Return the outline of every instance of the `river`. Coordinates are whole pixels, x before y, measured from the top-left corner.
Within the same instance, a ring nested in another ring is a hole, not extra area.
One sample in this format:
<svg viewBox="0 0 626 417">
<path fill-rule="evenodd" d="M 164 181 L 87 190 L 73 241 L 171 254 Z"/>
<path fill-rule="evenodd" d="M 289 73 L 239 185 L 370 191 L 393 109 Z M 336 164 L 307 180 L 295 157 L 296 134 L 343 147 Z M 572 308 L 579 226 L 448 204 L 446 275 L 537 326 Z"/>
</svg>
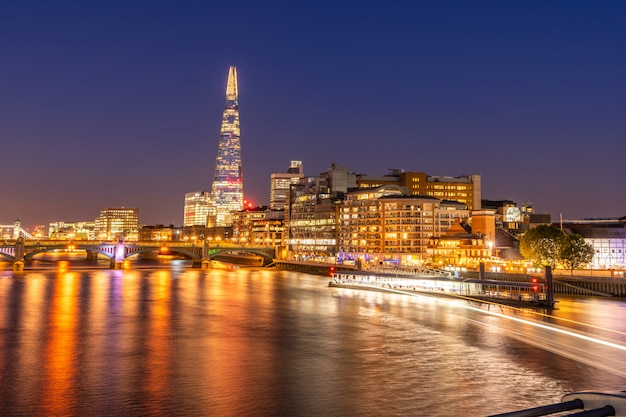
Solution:
<svg viewBox="0 0 626 417">
<path fill-rule="evenodd" d="M 270 269 L 218 268 L 203 272 L 174 261 L 165 265 L 124 270 L 92 269 L 33 269 L 22 273 L 0 272 L 0 416 L 485 416 L 559 401 L 563 394 L 579 390 L 626 390 L 626 372 L 621 365 L 626 356 L 626 302 L 615 300 L 557 297 L 557 309 L 547 316 L 534 311 L 481 305 L 426 296 L 394 294 L 328 287 L 326 277 Z"/>
</svg>

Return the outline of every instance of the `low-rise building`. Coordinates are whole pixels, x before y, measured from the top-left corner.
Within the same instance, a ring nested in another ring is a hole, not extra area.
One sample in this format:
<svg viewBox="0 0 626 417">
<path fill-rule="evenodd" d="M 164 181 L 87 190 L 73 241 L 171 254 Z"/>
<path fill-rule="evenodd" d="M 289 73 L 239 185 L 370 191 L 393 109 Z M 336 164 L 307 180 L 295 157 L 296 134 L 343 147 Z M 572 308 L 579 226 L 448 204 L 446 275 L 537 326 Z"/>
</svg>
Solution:
<svg viewBox="0 0 626 417">
<path fill-rule="evenodd" d="M 565 232 L 578 234 L 589 244 L 594 248 L 594 255 L 591 264 L 593 269 L 617 269 L 622 270 L 626 269 L 626 216 L 619 218 L 595 219 L 573 220 L 565 220 L 556 225 L 562 228 Z"/>
<path fill-rule="evenodd" d="M 233 243 L 245 246 L 280 246 L 282 241 L 282 237 L 284 225 L 284 210 L 273 210 L 266 206 L 260 206 L 253 208 L 248 208 L 233 213 L 232 239 Z"/>
<path fill-rule="evenodd" d="M 492 259 L 492 248 L 485 235 L 470 232 L 469 224 L 464 228 L 458 218 L 450 229 L 444 234 L 438 237 L 434 236 L 430 239 L 427 251 L 429 264 L 442 269 L 453 267 L 469 268 L 474 269 L 482 262 L 487 262 Z"/>
</svg>

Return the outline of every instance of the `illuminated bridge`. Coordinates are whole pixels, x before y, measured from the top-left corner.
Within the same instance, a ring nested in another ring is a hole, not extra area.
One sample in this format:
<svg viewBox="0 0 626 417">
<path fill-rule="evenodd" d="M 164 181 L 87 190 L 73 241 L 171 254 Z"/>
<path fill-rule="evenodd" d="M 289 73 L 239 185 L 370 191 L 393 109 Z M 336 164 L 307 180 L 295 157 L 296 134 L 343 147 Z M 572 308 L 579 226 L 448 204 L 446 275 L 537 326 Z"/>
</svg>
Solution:
<svg viewBox="0 0 626 417">
<path fill-rule="evenodd" d="M 96 260 L 99 254 L 111 259 L 111 268 L 119 269 L 123 267 L 124 261 L 133 256 L 151 253 L 167 254 L 172 255 L 176 254 L 191 259 L 194 267 L 209 268 L 210 260 L 221 254 L 230 253 L 244 253 L 262 256 L 264 265 L 270 264 L 275 257 L 275 247 L 260 247 L 217 245 L 211 245 L 207 242 L 200 244 L 171 241 L 163 242 L 147 241 L 143 242 L 139 241 L 126 242 L 122 239 L 115 242 L 91 241 L 87 240 L 73 241 L 47 240 L 26 240 L 21 237 L 15 240 L 6 240 L 0 243 L 0 260 L 4 259 L 13 262 L 15 272 L 23 270 L 24 263 L 31 260 L 38 254 L 46 252 L 83 250 L 87 252 L 87 259 Z"/>
</svg>

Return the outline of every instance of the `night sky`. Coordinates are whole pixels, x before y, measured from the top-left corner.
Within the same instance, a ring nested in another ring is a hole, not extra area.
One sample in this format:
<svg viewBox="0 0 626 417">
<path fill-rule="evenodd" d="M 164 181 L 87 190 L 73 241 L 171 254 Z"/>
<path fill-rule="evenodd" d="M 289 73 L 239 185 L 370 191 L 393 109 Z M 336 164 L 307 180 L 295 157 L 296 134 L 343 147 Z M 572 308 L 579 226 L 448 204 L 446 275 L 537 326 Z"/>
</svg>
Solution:
<svg viewBox="0 0 626 417">
<path fill-rule="evenodd" d="M 317 175 L 335 162 L 359 174 L 382 175 L 394 168 L 451 176 L 481 174 L 483 198 L 532 202 L 536 211 L 570 219 L 625 216 L 626 208 L 626 1 L 287 1 L 283 2 L 215 1 L 4 1 L 0 3 L 0 136 L 1 149 L 0 225 L 20 217 L 25 227 L 57 221 L 93 220 L 103 207 L 138 207 L 140 224 L 182 224 L 184 193 L 211 189 L 229 64 L 238 67 L 243 172 L 246 198 L 257 204 L 269 204 L 269 174 L 286 171 L 291 160 L 303 160 L 305 175 Z"/>
</svg>

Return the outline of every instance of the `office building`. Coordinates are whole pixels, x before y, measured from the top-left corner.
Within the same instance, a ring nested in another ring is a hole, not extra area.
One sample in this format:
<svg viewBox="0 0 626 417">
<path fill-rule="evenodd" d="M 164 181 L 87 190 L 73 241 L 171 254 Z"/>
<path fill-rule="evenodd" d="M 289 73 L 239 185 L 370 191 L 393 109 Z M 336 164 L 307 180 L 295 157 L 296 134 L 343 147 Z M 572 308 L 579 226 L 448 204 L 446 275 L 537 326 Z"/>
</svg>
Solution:
<svg viewBox="0 0 626 417">
<path fill-rule="evenodd" d="M 106 208 L 101 210 L 99 215 L 95 221 L 95 235 L 96 239 L 106 240 L 110 240 L 122 237 L 126 240 L 137 240 L 138 236 L 138 208 Z"/>
<path fill-rule="evenodd" d="M 95 221 L 68 222 L 60 221 L 49 223 L 48 230 L 48 236 L 50 239 L 73 240 L 90 240 L 96 238 L 95 231 Z"/>
<path fill-rule="evenodd" d="M 466 205 L 471 210 L 477 210 L 481 209 L 481 175 L 470 175 L 454 177 L 450 176 L 432 176 L 422 172 L 406 172 L 401 169 L 393 169 L 387 175 L 381 176 L 358 175 L 357 180 L 358 188 L 367 188 L 376 187 L 388 184 L 393 184 L 408 188 L 408 195 L 419 195 L 433 197 L 443 200 L 453 200 L 458 201 Z"/>
<path fill-rule="evenodd" d="M 190 192 L 185 194 L 184 211 L 184 215 L 183 226 L 192 226 L 196 225 L 201 226 L 206 226 L 211 222 L 210 220 L 215 218 L 215 206 L 210 192 L 206 191 L 199 191 L 195 192 Z"/>
<path fill-rule="evenodd" d="M 288 201 L 285 210 L 285 220 L 287 255 L 297 260 L 309 260 L 334 262 L 338 249 L 338 222 L 339 208 L 347 191 L 356 186 L 356 175 L 345 168 L 333 163 L 330 169 L 322 173 L 318 177 L 302 178 L 299 183 L 291 186 Z"/>
<path fill-rule="evenodd" d="M 270 203 L 269 208 L 275 210 L 284 209 L 289 192 L 290 186 L 293 184 L 297 184 L 304 176 L 302 162 L 292 160 L 288 169 L 285 173 L 272 173 L 270 180 Z"/>
<path fill-rule="evenodd" d="M 232 225 L 231 212 L 241 210 L 243 206 L 243 188 L 240 131 L 238 100 L 237 69 L 232 65 L 229 70 L 226 92 L 226 100 L 222 118 L 214 178 L 212 186 L 212 194 L 216 210 L 216 227 L 222 227 Z"/>
</svg>

